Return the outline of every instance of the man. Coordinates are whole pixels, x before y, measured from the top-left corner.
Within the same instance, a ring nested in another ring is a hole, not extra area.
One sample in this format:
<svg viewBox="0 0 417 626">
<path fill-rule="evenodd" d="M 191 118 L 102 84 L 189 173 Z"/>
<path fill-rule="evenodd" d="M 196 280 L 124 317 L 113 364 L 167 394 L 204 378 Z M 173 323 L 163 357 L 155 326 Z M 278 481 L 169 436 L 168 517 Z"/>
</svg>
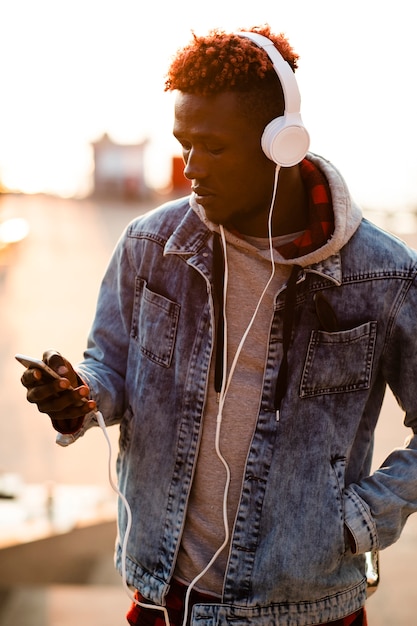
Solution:
<svg viewBox="0 0 417 626">
<path fill-rule="evenodd" d="M 294 85 L 270 63 L 274 55 L 248 35 L 213 31 L 206 37 L 197 37 L 176 55 L 169 70 L 166 88 L 177 91 L 174 133 L 182 147 L 186 177 L 192 182 L 192 196 L 168 203 L 131 223 L 119 242 L 104 279 L 84 361 L 75 369 L 57 353 L 45 353 L 44 360 L 63 377 L 51 383 L 37 368 L 26 369 L 21 381 L 28 389 L 28 399 L 51 417 L 55 428 L 75 440 L 97 421 L 96 406 L 108 424 L 120 423 L 119 486 L 132 512 L 132 525 L 126 535 L 127 507 L 120 502 L 117 565 L 137 594 L 127 619 L 132 624 L 163 624 L 161 608 L 145 608 L 138 603 L 166 607 L 171 623 L 283 625 L 335 624 L 342 626 L 367 624 L 364 608 L 366 596 L 365 553 L 387 547 L 398 538 L 407 518 L 417 507 L 417 440 L 413 433 L 406 447 L 394 451 L 381 469 L 369 476 L 374 432 L 387 383 L 405 410 L 405 425 L 417 431 L 417 398 L 413 388 L 417 375 L 417 256 L 402 243 L 363 219 L 337 170 L 329 162 L 302 149 L 295 163 L 284 161 L 296 141 L 305 144 L 306 132 L 299 118 L 278 158 L 275 148 L 276 131 L 269 143 L 270 122 L 285 117 Z M 294 70 L 298 59 L 285 37 L 272 35 L 268 26 L 251 31 L 269 38 Z"/>
</svg>

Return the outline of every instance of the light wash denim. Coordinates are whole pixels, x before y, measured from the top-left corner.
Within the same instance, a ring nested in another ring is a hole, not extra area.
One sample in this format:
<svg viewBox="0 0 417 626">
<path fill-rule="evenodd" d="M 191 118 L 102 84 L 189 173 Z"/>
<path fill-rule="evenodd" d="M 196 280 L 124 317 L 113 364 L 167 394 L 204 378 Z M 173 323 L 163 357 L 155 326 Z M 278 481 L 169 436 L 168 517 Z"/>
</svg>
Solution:
<svg viewBox="0 0 417 626">
<path fill-rule="evenodd" d="M 369 476 L 374 432 L 387 382 L 405 410 L 405 425 L 417 431 L 417 256 L 402 243 L 365 220 L 339 254 L 300 272 L 291 344 L 288 352 L 289 382 L 278 422 L 273 405 L 277 373 L 282 354 L 282 327 L 285 290 L 278 294 L 270 334 L 260 412 L 248 457 L 225 580 L 222 603 L 195 606 L 192 623 L 207 626 L 230 624 L 299 626 L 335 620 L 358 609 L 365 601 L 364 552 L 384 548 L 397 540 L 408 515 L 417 508 L 417 440 L 413 436 L 404 449 L 396 449 L 377 472 Z M 153 602 L 163 603 L 174 570 L 199 444 L 210 360 L 213 351 L 212 234 L 190 208 L 187 198 L 166 205 L 132 222 L 119 242 L 103 282 L 89 344 L 79 371 L 89 384 L 107 423 L 120 423 L 120 450 L 117 463 L 120 487 L 133 510 L 133 525 L 127 549 L 127 581 Z M 317 291 L 324 295 L 336 315 L 338 326 L 332 333 L 320 327 L 314 297 Z M 125 508 L 120 504 L 117 564 L 121 569 L 121 547 L 126 521 Z M 345 537 L 348 527 L 357 546 L 354 555 Z"/>
</svg>

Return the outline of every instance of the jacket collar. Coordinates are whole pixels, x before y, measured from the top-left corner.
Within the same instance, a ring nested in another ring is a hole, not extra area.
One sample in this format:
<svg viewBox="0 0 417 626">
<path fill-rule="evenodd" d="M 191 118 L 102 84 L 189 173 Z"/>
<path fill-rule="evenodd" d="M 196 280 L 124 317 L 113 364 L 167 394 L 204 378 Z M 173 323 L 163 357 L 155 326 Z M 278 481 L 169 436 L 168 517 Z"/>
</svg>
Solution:
<svg viewBox="0 0 417 626">
<path fill-rule="evenodd" d="M 342 261 L 340 252 L 338 252 L 325 259 L 317 263 L 305 267 L 304 270 L 307 273 L 315 274 L 321 277 L 328 279 L 338 286 L 342 285 Z"/>
<path fill-rule="evenodd" d="M 203 223 L 196 213 L 189 207 L 182 220 L 167 241 L 164 250 L 164 255 L 175 254 L 192 257 L 201 253 L 206 258 L 212 256 L 211 232 Z M 303 269 L 307 273 L 311 273 L 327 279 L 339 286 L 342 282 L 342 265 L 340 251 L 321 261 L 307 266 Z"/>
<path fill-rule="evenodd" d="M 183 218 L 166 242 L 164 250 L 164 255 L 173 254 L 188 256 L 192 256 L 202 251 L 207 248 L 208 242 L 211 238 L 211 232 L 202 222 L 192 209 L 189 206 Z"/>
</svg>

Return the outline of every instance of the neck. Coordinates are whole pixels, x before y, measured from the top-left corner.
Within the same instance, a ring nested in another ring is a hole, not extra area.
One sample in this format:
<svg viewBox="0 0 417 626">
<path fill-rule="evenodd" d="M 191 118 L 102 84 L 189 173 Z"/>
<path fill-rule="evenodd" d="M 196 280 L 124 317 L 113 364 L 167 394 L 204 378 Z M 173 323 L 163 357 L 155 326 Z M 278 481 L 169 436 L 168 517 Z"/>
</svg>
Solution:
<svg viewBox="0 0 417 626">
<path fill-rule="evenodd" d="M 300 167 L 298 165 L 288 168 L 280 168 L 277 189 L 272 218 L 272 237 L 294 233 L 305 229 L 308 223 L 308 196 L 305 190 L 300 171 Z M 239 216 L 238 220 L 227 225 L 231 230 L 235 229 L 240 233 L 256 237 L 267 238 L 269 233 L 268 224 L 270 205 L 265 205 L 263 209 L 243 216 Z M 271 168 L 271 194 L 274 172 L 275 168 Z"/>
<path fill-rule="evenodd" d="M 276 197 L 274 205 L 272 220 L 272 235 L 276 236 L 288 234 L 300 231 L 305 229 L 308 223 L 308 197 L 301 176 L 300 167 L 298 165 L 288 168 L 281 168 L 279 175 L 278 185 Z"/>
</svg>

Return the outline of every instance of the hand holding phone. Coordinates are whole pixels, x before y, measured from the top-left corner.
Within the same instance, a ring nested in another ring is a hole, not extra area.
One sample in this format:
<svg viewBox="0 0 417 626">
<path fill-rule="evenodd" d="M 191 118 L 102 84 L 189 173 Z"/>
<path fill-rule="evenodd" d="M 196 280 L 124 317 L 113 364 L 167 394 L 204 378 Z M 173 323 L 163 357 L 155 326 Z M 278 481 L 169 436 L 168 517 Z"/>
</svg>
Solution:
<svg viewBox="0 0 417 626">
<path fill-rule="evenodd" d="M 44 372 L 48 375 L 53 378 L 58 379 L 63 378 L 59 374 L 43 361 L 43 360 L 21 354 L 16 354 L 15 357 L 23 366 L 30 369 L 35 368 L 39 369 Z"/>
<path fill-rule="evenodd" d="M 17 353 L 14 357 L 27 368 L 21 379 L 23 384 L 27 389 L 27 397 L 28 401 L 37 405 L 39 412 L 49 414 L 55 429 L 62 433 L 73 433 L 80 429 L 83 423 L 85 415 L 96 408 L 95 402 L 88 399 L 89 389 L 77 375 L 71 364 L 58 353 L 54 351 L 49 351 L 43 354 L 44 360 Z M 66 367 L 67 371 L 66 375 L 60 376 L 48 363 L 54 364 L 57 368 L 62 366 Z M 42 380 L 36 379 L 29 370 L 36 369 L 41 371 L 43 375 Z"/>
</svg>

